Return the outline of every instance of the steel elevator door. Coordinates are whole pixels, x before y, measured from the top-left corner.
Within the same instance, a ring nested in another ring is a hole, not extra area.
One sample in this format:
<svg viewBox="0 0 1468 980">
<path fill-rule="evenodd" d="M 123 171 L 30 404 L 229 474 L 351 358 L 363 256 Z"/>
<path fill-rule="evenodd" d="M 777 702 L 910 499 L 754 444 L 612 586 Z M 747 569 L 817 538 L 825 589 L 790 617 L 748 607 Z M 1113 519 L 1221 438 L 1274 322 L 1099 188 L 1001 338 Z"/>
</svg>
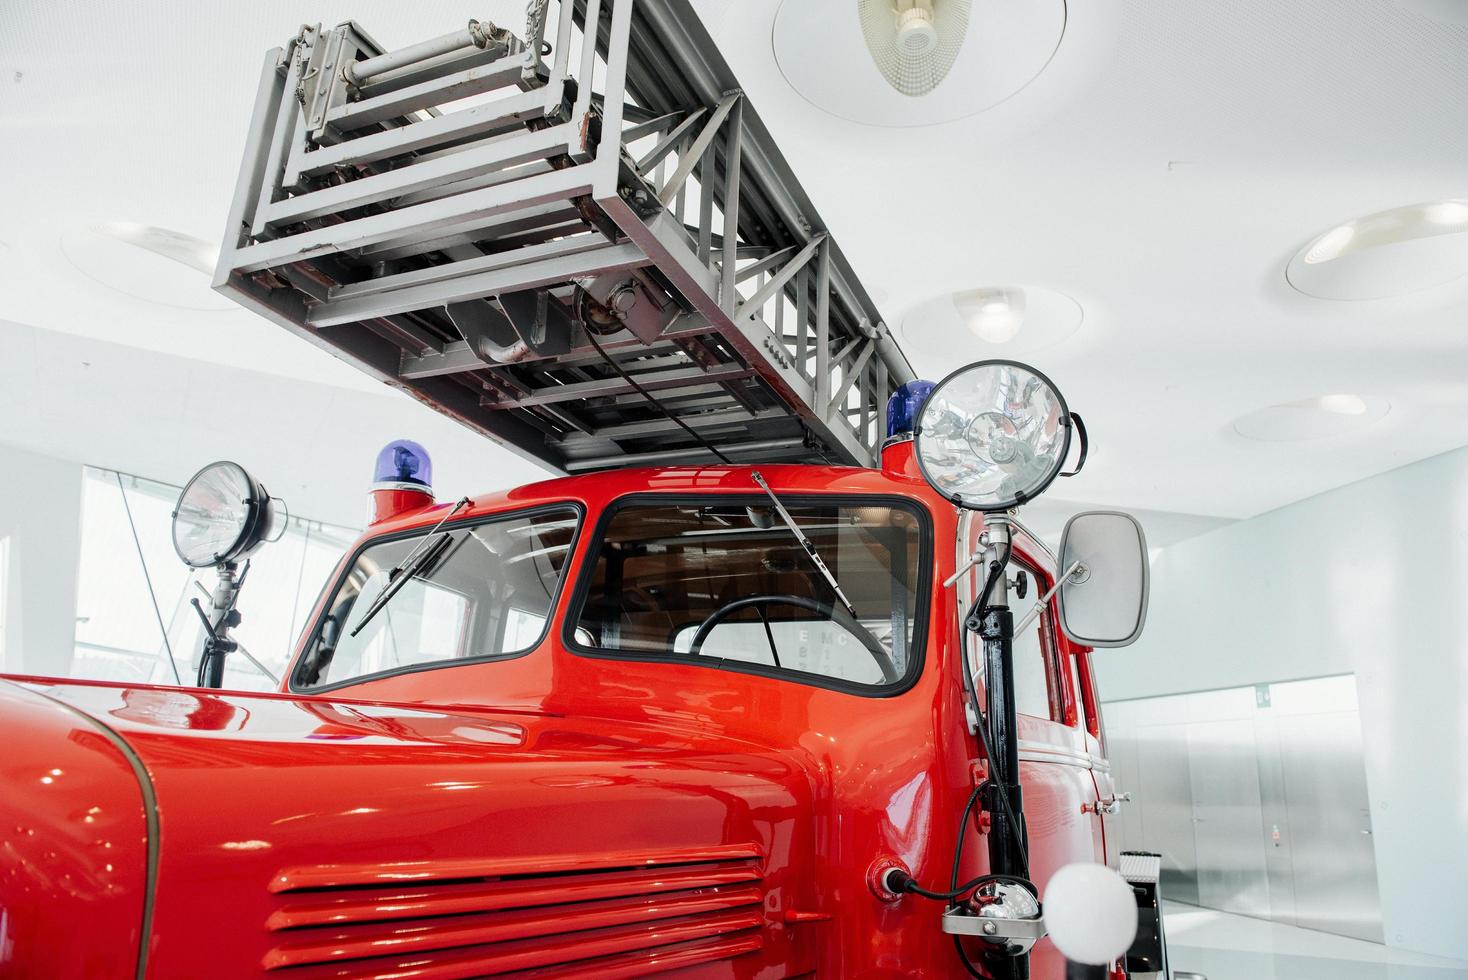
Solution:
<svg viewBox="0 0 1468 980">
<path fill-rule="evenodd" d="M 1163 854 L 1162 894 L 1170 899 L 1378 942 L 1383 940 L 1370 807 L 1354 676 L 1346 675 L 1233 689 L 1107 703 L 1104 709 L 1119 791 L 1134 792 L 1133 812 L 1113 824 L 1122 837 L 1121 848 L 1155 850 Z"/>
<path fill-rule="evenodd" d="M 1357 712 L 1336 712 L 1279 718 L 1279 740 L 1290 828 L 1296 925 L 1382 942 L 1383 938 L 1369 804 Z"/>
<path fill-rule="evenodd" d="M 1262 838 L 1261 804 L 1252 720 L 1203 722 L 1189 726 L 1188 742 L 1200 905 L 1243 915 L 1268 918 L 1270 911 L 1269 893 Z"/>
</svg>

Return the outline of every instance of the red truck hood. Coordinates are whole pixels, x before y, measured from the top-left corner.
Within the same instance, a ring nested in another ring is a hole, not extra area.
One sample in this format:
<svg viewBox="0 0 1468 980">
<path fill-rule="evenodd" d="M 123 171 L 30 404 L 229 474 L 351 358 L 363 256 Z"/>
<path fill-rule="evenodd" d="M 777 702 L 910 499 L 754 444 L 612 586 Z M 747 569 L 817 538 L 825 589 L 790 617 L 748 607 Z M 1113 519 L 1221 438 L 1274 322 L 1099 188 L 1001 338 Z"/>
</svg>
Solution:
<svg viewBox="0 0 1468 980">
<path fill-rule="evenodd" d="M 156 976 L 252 975 L 281 968 L 293 978 L 349 976 L 457 977 L 536 969 L 535 976 L 635 976 L 649 971 L 733 960 L 737 976 L 786 976 L 811 968 L 784 923 L 815 902 L 803 889 L 814 844 L 809 826 L 814 784 L 801 766 L 780 751 L 671 727 L 506 712 L 421 710 L 401 705 L 81 684 L 55 684 L 35 689 L 83 711 L 120 735 L 141 759 L 157 801 L 160 841 L 148 973 Z"/>
</svg>

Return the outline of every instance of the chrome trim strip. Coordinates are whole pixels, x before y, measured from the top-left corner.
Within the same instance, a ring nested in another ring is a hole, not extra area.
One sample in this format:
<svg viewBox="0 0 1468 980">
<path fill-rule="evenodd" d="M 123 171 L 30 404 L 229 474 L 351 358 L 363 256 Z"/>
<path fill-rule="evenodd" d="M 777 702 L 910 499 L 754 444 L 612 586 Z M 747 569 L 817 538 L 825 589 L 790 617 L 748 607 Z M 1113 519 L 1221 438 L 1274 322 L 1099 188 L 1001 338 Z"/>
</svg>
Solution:
<svg viewBox="0 0 1468 980">
<path fill-rule="evenodd" d="M 147 867 L 137 966 L 134 980 L 145 980 L 148 955 L 151 944 L 155 899 L 157 887 L 160 846 L 160 823 L 155 789 L 144 764 L 132 746 L 116 731 L 79 708 L 42 690 L 32 688 L 33 692 L 79 716 L 96 729 L 117 748 L 132 768 L 140 789 L 145 811 Z"/>
<path fill-rule="evenodd" d="M 1025 761 L 1072 765 L 1088 769 L 1097 768 L 1095 759 L 1088 753 L 1033 740 L 1019 739 L 1019 757 Z"/>
<path fill-rule="evenodd" d="M 1042 539 L 1024 524 L 1011 514 L 1007 519 L 1013 525 L 1020 528 L 1045 556 L 1050 559 L 1056 570 L 1054 574 L 1058 575 L 1060 573 L 1058 557 Z"/>
</svg>

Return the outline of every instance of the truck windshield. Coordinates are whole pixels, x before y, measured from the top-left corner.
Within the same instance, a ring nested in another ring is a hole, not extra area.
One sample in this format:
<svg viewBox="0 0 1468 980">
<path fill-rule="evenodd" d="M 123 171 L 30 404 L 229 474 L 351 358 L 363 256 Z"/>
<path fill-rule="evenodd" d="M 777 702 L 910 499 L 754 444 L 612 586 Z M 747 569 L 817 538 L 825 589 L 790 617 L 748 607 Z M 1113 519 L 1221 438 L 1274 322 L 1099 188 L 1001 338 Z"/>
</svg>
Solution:
<svg viewBox="0 0 1468 980">
<path fill-rule="evenodd" d="M 396 575 L 410 575 L 372 618 L 365 619 L 374 598 L 382 594 L 399 564 L 423 543 L 423 532 L 367 545 L 359 554 L 334 595 L 292 679 L 293 689 L 320 689 L 407 670 L 513 656 L 531 650 L 541 640 L 564 571 L 579 518 L 575 510 L 559 507 L 530 514 L 520 513 L 469 524 L 448 527 L 433 536 L 442 538 Z"/>
<path fill-rule="evenodd" d="M 630 658 L 709 663 L 756 672 L 774 672 L 840 688 L 889 686 L 905 680 L 920 657 L 913 656 L 925 556 L 923 524 L 916 509 L 905 504 L 840 502 L 781 493 L 788 510 L 830 568 L 857 613 L 852 617 L 765 497 L 681 502 L 634 501 L 617 509 L 592 547 L 595 564 L 573 621 L 572 644 L 587 652 Z"/>
</svg>

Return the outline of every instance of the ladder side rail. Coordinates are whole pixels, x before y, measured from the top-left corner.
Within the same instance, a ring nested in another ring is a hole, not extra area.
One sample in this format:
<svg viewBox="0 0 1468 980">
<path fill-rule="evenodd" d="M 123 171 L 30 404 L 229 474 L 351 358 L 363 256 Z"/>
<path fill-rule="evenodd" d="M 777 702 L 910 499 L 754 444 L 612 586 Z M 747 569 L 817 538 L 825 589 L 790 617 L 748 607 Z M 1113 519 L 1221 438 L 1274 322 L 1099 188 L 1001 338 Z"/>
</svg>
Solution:
<svg viewBox="0 0 1468 980">
<path fill-rule="evenodd" d="M 638 32 L 639 41 L 649 45 L 658 44 L 675 52 L 673 60 L 682 68 L 693 99 L 705 105 L 718 95 L 737 88 L 737 81 L 687 0 L 644 0 L 638 5 L 653 30 Z M 789 166 L 754 107 L 746 106 L 743 124 L 748 133 L 744 166 L 770 195 L 783 220 L 792 228 L 808 225 L 813 231 L 818 223 L 818 212 Z M 832 278 L 845 306 L 876 325 L 881 322 L 880 315 L 838 246 L 833 243 Z M 916 378 L 912 368 L 895 343 L 883 346 L 882 354 L 897 384 Z"/>
<path fill-rule="evenodd" d="M 737 212 L 738 198 L 744 177 L 743 167 L 730 168 L 728 158 L 732 155 L 725 151 L 717 161 L 724 164 L 722 175 L 709 171 L 709 160 L 703 160 L 699 180 L 706 203 L 711 195 L 722 205 L 723 233 L 715 237 L 711 232 L 712 209 L 706 205 L 701 211 L 698 232 L 699 244 L 717 238 L 723 261 L 716 261 L 710 253 L 709 268 L 719 274 L 718 295 L 730 297 L 724 304 L 725 310 L 735 302 L 741 303 L 738 327 L 754 336 L 748 337 L 758 346 L 756 357 L 760 360 L 772 360 L 777 364 L 788 361 L 789 366 L 797 366 L 795 380 L 803 381 L 807 372 L 806 366 L 797 360 L 793 350 L 786 350 L 783 355 L 775 350 L 777 346 L 790 347 L 794 341 L 786 339 L 783 332 L 775 332 L 762 322 L 763 331 L 755 329 L 753 324 L 745 323 L 746 316 L 761 322 L 762 307 L 771 301 L 773 293 L 764 290 L 746 300 L 729 288 L 731 278 L 737 282 L 741 272 L 730 261 L 731 254 L 742 254 L 743 250 L 733 246 L 731 210 Z M 859 427 L 845 418 L 844 413 L 832 411 L 829 406 L 812 405 L 814 394 L 797 388 L 793 394 L 807 408 L 800 414 L 822 431 L 818 433 L 828 444 L 835 436 L 837 453 L 848 461 L 871 465 L 875 460 L 875 451 L 865 444 L 868 440 L 859 437 Z M 667 79 L 676 76 L 675 66 L 643 65 L 639 74 L 645 78 Z M 686 178 L 691 165 L 700 161 L 686 159 L 690 154 L 685 154 L 673 182 Z M 710 304 L 703 304 L 703 312 L 727 334 L 728 325 L 721 322 Z M 784 290 L 791 276 L 798 271 L 802 262 L 797 261 L 788 269 L 789 275 L 781 275 L 777 289 Z M 733 92 L 720 98 L 718 109 L 731 109 Z M 658 192 L 662 201 L 670 201 L 670 190 L 682 190 L 665 185 Z M 788 386 L 789 378 L 771 377 L 777 387 Z M 639 235 L 639 229 L 623 225 L 623 230 L 634 236 Z M 783 315 L 784 301 L 783 295 L 775 309 Z M 671 106 L 656 106 L 655 111 L 668 110 Z M 649 222 L 653 227 L 653 235 L 658 234 L 656 224 Z M 707 128 L 703 136 L 709 137 L 713 134 Z M 697 111 L 697 107 L 691 107 L 680 111 Z M 665 247 L 673 248 L 672 243 L 664 242 Z M 844 435 L 844 430 L 851 430 L 851 436 Z M 732 208 L 728 202 L 732 199 L 736 201 Z M 868 391 L 869 397 L 876 397 L 875 393 Z M 797 336 L 804 330 L 798 326 Z M 717 148 L 729 146 L 727 142 Z M 695 297 L 695 306 L 700 306 Z"/>
</svg>

